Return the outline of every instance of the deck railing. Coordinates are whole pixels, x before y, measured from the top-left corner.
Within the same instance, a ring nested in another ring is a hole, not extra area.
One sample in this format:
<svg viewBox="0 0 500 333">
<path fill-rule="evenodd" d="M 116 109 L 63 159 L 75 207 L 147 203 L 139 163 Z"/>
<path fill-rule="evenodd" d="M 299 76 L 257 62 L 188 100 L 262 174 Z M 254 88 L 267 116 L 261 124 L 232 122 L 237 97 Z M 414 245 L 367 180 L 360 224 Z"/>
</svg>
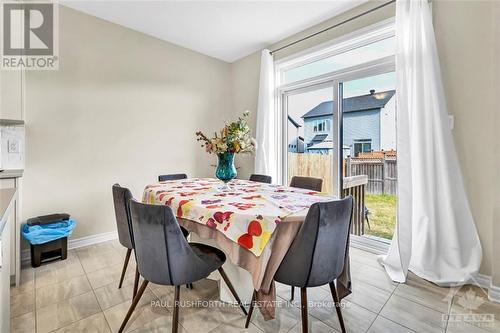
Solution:
<svg viewBox="0 0 500 333">
<path fill-rule="evenodd" d="M 365 195 L 366 187 L 368 183 L 368 175 L 359 175 L 357 176 L 345 177 L 343 180 L 343 188 L 342 197 L 346 197 L 346 196 L 350 195 L 354 198 L 353 207 L 353 211 L 351 229 L 351 233 L 357 235 L 364 235 L 365 207 Z"/>
<path fill-rule="evenodd" d="M 289 153 L 288 154 L 288 176 L 297 175 L 323 178 L 323 190 L 334 188 L 333 165 L 332 155 L 308 154 Z M 351 234 L 364 235 L 364 225 L 365 217 L 364 213 L 365 201 L 365 195 L 369 182 L 369 176 L 362 174 L 359 175 L 344 177 L 342 196 L 352 195 L 354 199 L 353 218 L 351 229 Z"/>
</svg>

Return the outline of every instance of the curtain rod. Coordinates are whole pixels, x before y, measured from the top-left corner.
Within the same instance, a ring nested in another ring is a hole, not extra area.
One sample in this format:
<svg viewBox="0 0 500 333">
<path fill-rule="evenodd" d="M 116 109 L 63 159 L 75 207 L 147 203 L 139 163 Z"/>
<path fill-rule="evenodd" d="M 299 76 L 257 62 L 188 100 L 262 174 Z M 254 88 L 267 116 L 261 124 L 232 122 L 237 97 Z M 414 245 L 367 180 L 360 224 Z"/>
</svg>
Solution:
<svg viewBox="0 0 500 333">
<path fill-rule="evenodd" d="M 354 20 L 375 11 L 393 3 L 397 1 L 396 0 L 392 0 L 366 11 L 350 18 L 336 24 L 328 27 L 317 32 L 302 38 L 290 43 L 271 51 L 270 52 L 271 56 L 274 53 L 294 45 L 323 33 L 337 27 Z"/>
</svg>

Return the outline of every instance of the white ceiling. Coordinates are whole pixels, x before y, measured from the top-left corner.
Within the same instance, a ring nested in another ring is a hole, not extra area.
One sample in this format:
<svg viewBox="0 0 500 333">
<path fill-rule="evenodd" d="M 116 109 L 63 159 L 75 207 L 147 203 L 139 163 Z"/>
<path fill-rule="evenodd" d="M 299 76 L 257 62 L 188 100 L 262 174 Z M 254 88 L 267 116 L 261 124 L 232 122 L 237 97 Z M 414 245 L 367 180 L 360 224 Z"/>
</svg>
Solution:
<svg viewBox="0 0 500 333">
<path fill-rule="evenodd" d="M 367 1 L 363 0 L 299 1 L 137 1 L 59 1 L 64 5 L 86 13 L 184 47 L 228 62 L 232 62 L 263 48 L 295 33 L 305 29 Z"/>
</svg>

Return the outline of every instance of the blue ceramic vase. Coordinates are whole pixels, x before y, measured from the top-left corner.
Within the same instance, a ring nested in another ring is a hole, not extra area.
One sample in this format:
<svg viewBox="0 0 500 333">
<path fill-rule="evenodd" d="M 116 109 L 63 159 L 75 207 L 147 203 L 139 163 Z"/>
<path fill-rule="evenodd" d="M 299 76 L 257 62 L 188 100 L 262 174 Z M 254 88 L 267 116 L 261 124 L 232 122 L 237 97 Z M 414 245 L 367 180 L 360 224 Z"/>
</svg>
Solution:
<svg viewBox="0 0 500 333">
<path fill-rule="evenodd" d="M 237 171 L 234 165 L 234 153 L 226 152 L 218 154 L 218 163 L 215 174 L 216 178 L 217 178 L 227 184 L 230 180 L 234 179 L 237 175 Z"/>
</svg>

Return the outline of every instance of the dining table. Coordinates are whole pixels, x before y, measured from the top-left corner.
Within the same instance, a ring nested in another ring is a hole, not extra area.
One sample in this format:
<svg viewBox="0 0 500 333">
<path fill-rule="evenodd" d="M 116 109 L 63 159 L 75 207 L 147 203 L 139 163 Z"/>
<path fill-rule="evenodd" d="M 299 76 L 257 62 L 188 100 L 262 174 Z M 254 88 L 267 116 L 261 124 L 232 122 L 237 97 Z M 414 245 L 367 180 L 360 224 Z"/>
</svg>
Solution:
<svg viewBox="0 0 500 333">
<path fill-rule="evenodd" d="M 158 182 L 145 186 L 142 199 L 144 203 L 170 206 L 180 224 L 190 232 L 196 239 L 218 247 L 224 251 L 229 260 L 224 264 L 224 268 L 243 302 L 249 302 L 254 289 L 257 293 L 258 308 L 266 321 L 275 318 L 276 298 L 276 288 L 273 280 L 274 275 L 306 218 L 309 207 L 314 203 L 334 200 L 335 198 L 325 193 L 303 189 L 239 179 L 234 179 L 226 184 L 215 178 L 191 178 Z M 347 248 L 343 271 L 337 281 L 337 290 L 340 299 L 351 293 L 351 283 L 349 265 L 349 254 Z"/>
</svg>

